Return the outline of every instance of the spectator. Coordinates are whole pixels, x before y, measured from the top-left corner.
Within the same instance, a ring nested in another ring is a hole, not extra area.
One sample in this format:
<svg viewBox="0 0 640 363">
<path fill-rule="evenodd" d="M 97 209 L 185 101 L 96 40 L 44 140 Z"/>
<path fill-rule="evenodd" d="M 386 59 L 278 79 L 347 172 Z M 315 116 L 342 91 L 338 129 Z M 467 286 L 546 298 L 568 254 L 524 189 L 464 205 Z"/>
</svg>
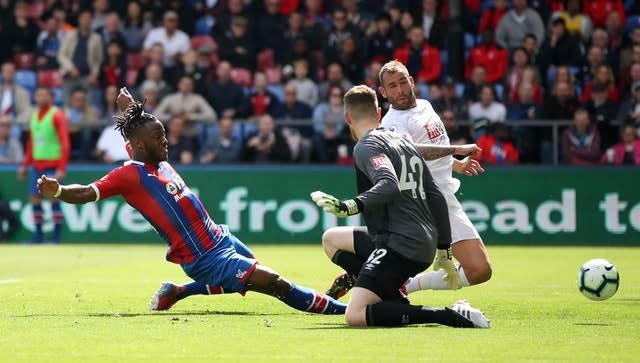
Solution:
<svg viewBox="0 0 640 363">
<path fill-rule="evenodd" d="M 619 56 L 619 49 L 610 49 L 610 39 L 609 35 L 605 30 L 601 29 L 595 29 L 592 34 L 591 45 L 600 48 L 602 51 L 603 57 L 603 62 L 610 65 L 613 68 L 617 69 L 620 61 Z"/>
<path fill-rule="evenodd" d="M 17 122 L 18 125 L 25 126 L 28 124 L 30 118 L 31 108 L 30 97 L 28 91 L 15 83 L 16 71 L 15 65 L 11 62 L 4 62 L 1 67 L 1 73 L 3 82 L 0 85 L 0 115 L 9 116 L 9 118 Z"/>
<path fill-rule="evenodd" d="M 312 144 L 313 156 L 312 160 L 321 163 L 328 163 L 344 165 L 353 164 L 353 160 L 348 151 L 353 148 L 352 143 L 346 127 L 342 128 L 342 132 L 339 131 L 341 125 L 334 122 L 327 122 L 322 125 L 322 129 L 313 136 Z"/>
<path fill-rule="evenodd" d="M 604 164 L 623 165 L 640 165 L 640 141 L 637 136 L 636 128 L 632 125 L 625 125 L 622 130 L 620 142 L 614 145 L 603 154 L 600 162 Z"/>
<path fill-rule="evenodd" d="M 509 105 L 507 109 L 507 120 L 536 120 L 540 118 L 542 109 L 541 104 L 535 101 L 535 96 L 534 85 L 529 82 L 524 82 L 519 85 L 518 92 L 519 97 L 517 101 Z"/>
<path fill-rule="evenodd" d="M 280 0 L 263 0 L 265 12 L 258 16 L 256 23 L 256 41 L 259 51 L 265 49 L 272 49 L 274 54 L 283 54 L 286 50 L 286 46 L 285 33 L 287 29 L 287 18 L 280 13 Z"/>
<path fill-rule="evenodd" d="M 573 74 L 568 66 L 560 66 L 556 68 L 555 77 L 552 81 L 551 86 L 547 88 L 550 94 L 554 88 L 555 84 L 562 82 L 566 82 L 566 83 L 570 84 L 573 89 L 572 92 L 577 96 L 580 92 L 576 90 L 576 85 L 575 87 L 576 80 Z"/>
<path fill-rule="evenodd" d="M 446 18 L 443 18 L 439 12 L 439 0 L 422 0 L 422 7 L 421 20 L 424 38 L 428 41 L 430 45 L 436 48 L 444 48 L 444 41 L 447 31 L 447 23 Z"/>
<path fill-rule="evenodd" d="M 550 71 L 555 71 L 555 67 L 562 65 L 574 67 L 579 67 L 581 60 L 581 52 L 578 40 L 567 32 L 565 26 L 565 21 L 561 18 L 557 18 L 552 22 L 551 31 L 548 37 L 543 43 L 540 52 L 541 66 L 543 75 Z"/>
<path fill-rule="evenodd" d="M 612 12 L 607 15 L 606 26 L 606 30 L 608 37 L 609 42 L 607 48 L 611 56 L 607 58 L 609 63 L 613 69 L 617 70 L 619 65 L 620 57 L 620 52 L 624 38 L 626 34 L 625 30 L 621 21 L 619 13 L 615 12 Z"/>
<path fill-rule="evenodd" d="M 253 34 L 248 33 L 248 26 L 247 19 L 239 16 L 232 19 L 230 30 L 221 37 L 219 42 L 220 46 L 218 52 L 220 59 L 230 62 L 233 67 L 237 67 L 249 69 L 255 68 L 256 54 L 256 46 L 253 38 Z"/>
<path fill-rule="evenodd" d="M 258 118 L 257 128 L 257 132 L 250 136 L 243 150 L 243 160 L 255 163 L 268 163 L 279 162 L 286 163 L 291 161 L 291 152 L 284 136 L 281 130 L 275 127 L 273 119 L 270 115 L 266 114 Z"/>
<path fill-rule="evenodd" d="M 331 19 L 332 25 L 326 37 L 326 41 L 324 45 L 325 57 L 335 57 L 335 55 L 341 52 L 342 44 L 346 39 L 351 38 L 357 41 L 360 37 L 360 32 L 356 27 L 349 23 L 345 9 L 341 7 L 336 7 L 332 12 Z"/>
<path fill-rule="evenodd" d="M 537 160 L 541 150 L 552 145 L 549 140 L 550 138 L 546 129 L 520 125 L 515 125 L 512 130 L 513 141 L 518 151 L 520 157 L 520 161 L 527 162 Z M 508 105 L 507 110 L 507 119 L 515 121 L 535 121 L 540 119 L 542 111 L 542 105 L 535 100 L 534 85 L 529 82 L 524 82 L 519 85 L 519 98 L 517 102 Z"/>
<path fill-rule="evenodd" d="M 309 65 L 305 59 L 296 59 L 293 63 L 294 72 L 295 78 L 291 82 L 296 86 L 297 94 L 297 100 L 307 104 L 311 107 L 313 107 L 319 102 L 318 88 L 316 84 L 308 78 Z"/>
<path fill-rule="evenodd" d="M 635 26 L 631 32 L 626 42 L 627 43 L 623 42 L 622 50 L 620 50 L 620 64 L 619 68 L 621 74 L 628 70 L 632 63 L 636 62 L 640 62 L 640 48 L 635 48 L 640 45 L 640 26 Z"/>
<path fill-rule="evenodd" d="M 102 36 L 102 41 L 105 46 L 105 53 L 108 45 L 112 42 L 117 42 L 123 50 L 123 54 L 124 52 L 126 43 L 126 39 L 121 31 L 121 23 L 119 15 L 115 12 L 111 12 L 106 15 L 104 25 L 100 27 L 95 31 Z"/>
<path fill-rule="evenodd" d="M 178 91 L 163 98 L 155 110 L 155 114 L 159 119 L 164 120 L 170 119 L 176 116 L 180 116 L 184 121 L 188 123 L 187 132 L 190 136 L 194 134 L 195 128 L 192 123 L 205 124 L 211 125 L 217 121 L 217 114 L 202 96 L 193 92 L 194 82 L 190 76 L 185 75 L 180 78 L 178 85 Z M 180 132 L 185 128 L 182 126 Z"/>
<path fill-rule="evenodd" d="M 126 56 L 122 47 L 122 43 L 112 40 L 108 45 L 105 59 L 101 67 L 100 77 L 99 81 L 102 88 L 106 87 L 110 85 L 119 86 L 125 84 L 126 80 L 127 65 L 126 64 Z"/>
<path fill-rule="evenodd" d="M 254 73 L 253 83 L 254 87 L 249 97 L 252 111 L 251 112 L 251 116 L 259 116 L 265 114 L 265 113 L 272 114 L 274 109 L 276 108 L 279 102 L 277 96 L 267 89 L 267 81 L 264 73 L 259 71 Z"/>
<path fill-rule="evenodd" d="M 439 50 L 433 47 L 425 41 L 423 29 L 415 25 L 409 32 L 409 42 L 402 48 L 396 49 L 394 56 L 397 60 L 406 65 L 410 74 L 414 79 L 416 83 L 420 82 L 433 83 L 437 81 L 441 74 L 442 67 Z"/>
<path fill-rule="evenodd" d="M 601 65 L 605 63 L 605 59 L 604 50 L 597 46 L 591 46 L 588 51 L 587 56 L 586 62 L 584 62 L 579 74 L 579 79 L 582 85 L 586 85 L 590 81 L 592 80 L 595 75 L 596 69 Z"/>
<path fill-rule="evenodd" d="M 90 100 L 94 100 L 94 88 L 98 86 L 101 65 L 104 57 L 102 40 L 100 35 L 91 30 L 91 26 L 92 16 L 90 11 L 85 10 L 80 12 L 78 19 L 78 28 L 65 35 L 58 54 L 58 61 L 60 65 L 60 72 L 64 79 L 64 83 L 63 87 L 65 104 L 68 104 L 73 89 L 82 88 L 86 90 Z"/>
<path fill-rule="evenodd" d="M 329 94 L 329 88 L 333 86 L 338 86 L 344 90 L 350 89 L 353 85 L 348 79 L 344 77 L 343 67 L 340 63 L 336 62 L 332 62 L 327 65 L 326 70 L 326 80 L 321 83 L 318 87 L 319 100 L 322 102 L 328 101 L 327 95 Z M 377 71 L 374 77 L 377 78 Z"/>
<path fill-rule="evenodd" d="M 144 40 L 148 32 L 152 29 L 152 25 L 149 20 L 144 18 L 140 4 L 138 1 L 129 1 L 127 5 L 127 13 L 124 22 L 124 27 L 122 31 L 126 42 L 126 50 L 132 52 L 137 52 L 142 49 Z"/>
<path fill-rule="evenodd" d="M 640 81 L 640 62 L 634 62 L 631 66 L 626 74 L 621 74 L 620 87 L 623 98 L 629 97 L 630 94 L 634 92 L 632 88 L 635 83 Z"/>
<path fill-rule="evenodd" d="M 482 85 L 480 89 L 479 101 L 472 104 L 469 108 L 469 118 L 474 124 L 474 128 L 477 129 L 481 126 L 480 122 L 487 122 L 491 124 L 504 122 L 506 118 L 506 109 L 504 105 L 495 101 L 496 97 L 494 88 L 489 85 Z"/>
<path fill-rule="evenodd" d="M 153 63 L 147 66 L 145 70 L 145 76 L 140 83 L 141 85 L 145 83 L 154 83 L 157 89 L 158 96 L 158 100 L 160 100 L 170 93 L 171 89 L 169 85 L 163 78 L 163 70 L 161 65 Z M 140 86 L 138 94 L 141 94 L 141 88 Z"/>
<path fill-rule="evenodd" d="M 309 104 L 298 101 L 297 92 L 297 86 L 293 83 L 289 82 L 284 87 L 284 103 L 278 105 L 278 106 L 273 113 L 273 117 L 278 120 L 291 120 L 299 123 L 302 120 L 309 120 L 312 116 L 312 110 Z M 296 130 L 305 138 L 310 138 L 313 133 L 313 127 L 305 124 L 303 125 L 295 125 L 291 127 Z"/>
<path fill-rule="evenodd" d="M 98 113 L 87 99 L 88 93 L 85 89 L 78 87 L 72 91 L 68 106 L 64 108 L 65 115 L 68 121 L 69 135 L 71 143 L 71 158 L 78 160 L 87 160 L 91 152 L 92 146 L 94 141 L 93 128 L 97 123 L 98 119 Z"/>
<path fill-rule="evenodd" d="M 277 63 L 283 65 L 291 62 L 293 58 L 294 44 L 298 39 L 306 39 L 305 43 L 307 50 L 309 49 L 308 45 L 310 36 L 307 33 L 304 28 L 304 18 L 300 13 L 294 12 L 289 17 L 287 23 L 287 28 L 284 34 L 283 50 L 282 53 L 275 52 L 275 59 Z"/>
<path fill-rule="evenodd" d="M 16 164 L 21 163 L 24 157 L 22 146 L 17 138 L 11 136 L 11 131 L 12 124 L 10 116 L 4 115 L 0 115 L 0 164 Z"/>
<path fill-rule="evenodd" d="M 57 54 L 61 45 L 64 35 L 60 28 L 58 20 L 50 14 L 45 20 L 45 27 L 39 34 L 37 40 L 35 52 L 35 57 L 36 69 L 41 70 L 57 69 L 59 66 L 57 59 Z"/>
<path fill-rule="evenodd" d="M 125 141 L 121 133 L 111 125 L 107 125 L 102 131 L 98 139 L 95 152 L 98 160 L 104 163 L 115 163 L 125 161 L 130 159 L 129 155 L 126 149 Z"/>
<path fill-rule="evenodd" d="M 534 10 L 527 7 L 527 0 L 512 0 L 512 6 L 513 8 L 506 13 L 499 22 L 496 32 L 496 42 L 503 48 L 510 50 L 522 45 L 525 37 L 528 33 L 534 34 L 538 43 L 544 39 L 545 32 L 545 28 L 539 14 Z"/>
<path fill-rule="evenodd" d="M 208 70 L 198 66 L 198 53 L 194 50 L 190 50 L 183 54 L 181 64 L 176 69 L 173 82 L 175 85 L 183 76 L 187 76 L 191 77 L 194 83 L 194 92 L 203 97 L 207 97 L 207 76 Z"/>
<path fill-rule="evenodd" d="M 231 72 L 231 64 L 225 60 L 218 63 L 216 71 L 217 77 L 216 81 L 209 83 L 208 90 L 208 101 L 220 117 L 242 118 L 249 114 L 249 103 L 241 86 L 233 81 L 230 76 Z"/>
<path fill-rule="evenodd" d="M 148 113 L 154 113 L 159 103 L 159 88 L 156 82 L 151 80 L 147 80 L 142 83 L 139 89 L 140 94 L 142 99 L 145 100 L 144 111 Z"/>
<path fill-rule="evenodd" d="M 565 82 L 557 82 L 554 86 L 553 90 L 550 95 L 546 97 L 543 109 L 542 116 L 544 119 L 555 120 L 567 120 L 572 118 L 575 111 L 579 105 L 578 99 L 575 95 L 575 90 L 572 84 Z"/>
<path fill-rule="evenodd" d="M 451 145 L 461 145 L 469 143 L 471 139 L 469 130 L 466 126 L 462 126 L 458 125 L 457 118 L 455 111 L 451 109 L 445 109 L 440 112 L 440 117 L 445 127 Z"/>
<path fill-rule="evenodd" d="M 162 45 L 165 53 L 163 63 L 167 67 L 171 67 L 175 66 L 183 54 L 191 48 L 190 40 L 186 33 L 178 29 L 178 17 L 176 12 L 169 10 L 164 13 L 162 26 L 152 29 L 145 38 L 143 45 L 145 55 L 147 55 L 154 44 L 159 43 Z"/>
<path fill-rule="evenodd" d="M 539 76 L 538 72 L 536 68 L 531 66 L 527 66 L 524 70 L 521 78 L 516 87 L 512 92 L 508 101 L 510 103 L 517 103 L 521 101 L 520 90 L 520 85 L 527 84 L 531 86 L 533 93 L 533 102 L 539 104 L 543 104 L 543 97 L 542 90 L 539 83 Z"/>
<path fill-rule="evenodd" d="M 14 17 L 10 19 L 3 31 L 3 39 L 6 43 L 2 45 L 11 51 L 10 54 L 14 54 L 20 52 L 33 52 L 35 48 L 38 35 L 40 30 L 37 24 L 29 18 L 28 13 L 27 3 L 22 1 L 16 1 L 14 8 Z"/>
<path fill-rule="evenodd" d="M 620 101 L 620 94 L 615 82 L 614 76 L 610 66 L 603 64 L 598 66 L 593 80 L 586 83 L 580 101 L 585 104 L 591 97 L 592 88 L 594 83 L 598 83 L 606 85 L 607 89 L 607 94 L 609 99 L 617 103 Z"/>
<path fill-rule="evenodd" d="M 552 19 L 560 18 L 564 20 L 568 32 L 572 35 L 579 37 L 584 43 L 588 42 L 591 36 L 592 28 L 592 23 L 590 18 L 582 12 L 580 0 L 567 0 L 566 6 L 564 11 L 557 12 L 553 14 Z"/>
<path fill-rule="evenodd" d="M 145 62 L 145 68 L 141 69 L 138 74 L 136 84 L 140 84 L 144 79 L 146 75 L 147 68 L 151 65 L 159 65 L 163 79 L 168 82 L 172 82 L 174 77 L 177 66 L 169 67 L 165 66 L 164 63 L 165 53 L 163 45 L 159 43 L 155 43 L 150 49 L 144 56 Z"/>
<path fill-rule="evenodd" d="M 362 34 L 367 31 L 370 27 L 372 20 L 372 15 L 367 11 L 366 7 L 360 8 L 358 0 L 343 0 L 342 4 L 345 10 L 349 24 L 357 29 L 360 34 Z"/>
<path fill-rule="evenodd" d="M 491 165 L 500 166 L 519 164 L 519 154 L 515 147 L 508 137 L 508 129 L 506 125 L 501 123 L 491 125 L 492 132 L 486 135 L 480 136 L 477 142 L 477 146 L 483 150 L 481 155 L 476 159 L 480 162 L 484 162 Z"/>
<path fill-rule="evenodd" d="M 243 0 L 228 0 L 226 10 L 224 11 L 217 17 L 211 33 L 212 37 L 219 43 L 220 43 L 226 32 L 230 31 L 232 20 L 238 17 L 244 17 L 248 22 L 248 26 L 253 23 L 249 13 L 245 9 L 245 4 Z M 248 27 L 247 32 L 249 34 L 253 34 L 254 30 Z"/>
<path fill-rule="evenodd" d="M 316 60 L 316 55 L 313 54 L 309 48 L 309 45 L 307 39 L 303 37 L 301 37 L 294 40 L 292 49 L 291 54 L 289 54 L 286 61 L 287 65 L 292 64 L 295 60 L 300 59 L 305 59 L 309 66 L 309 78 L 315 81 L 319 78 L 318 69 L 318 64 Z M 317 55 L 322 53 L 316 52 Z M 283 74 L 287 72 L 283 70 Z"/>
<path fill-rule="evenodd" d="M 477 64 L 472 70 L 471 79 L 465 83 L 463 98 L 469 102 L 477 102 L 479 99 L 479 91 L 481 87 L 487 84 L 487 73 L 485 68 Z"/>
<path fill-rule="evenodd" d="M 512 55 L 512 65 L 506 73 L 505 80 L 504 84 L 505 88 L 506 99 L 510 101 L 513 99 L 513 95 L 521 82 L 524 71 L 528 66 L 529 62 L 529 56 L 526 50 L 522 47 L 518 47 L 513 50 Z"/>
<path fill-rule="evenodd" d="M 113 121 L 112 118 L 119 113 L 116 103 L 117 96 L 119 92 L 118 86 L 112 85 L 106 87 L 103 94 L 102 101 L 99 105 L 98 110 L 98 118 L 99 124 L 103 125 L 107 125 L 112 124 Z"/>
<path fill-rule="evenodd" d="M 364 73 L 364 62 L 359 51 L 358 51 L 356 43 L 354 39 L 348 36 L 342 43 L 339 53 L 333 55 L 329 60 L 333 62 L 337 62 L 341 64 L 343 69 L 345 70 L 345 74 L 349 81 L 355 84 L 362 82 Z"/>
<path fill-rule="evenodd" d="M 187 165 L 192 163 L 194 155 L 197 151 L 197 145 L 194 138 L 185 134 L 185 126 L 188 120 L 187 118 L 180 115 L 174 115 L 167 124 L 168 155 L 168 161 L 172 163 L 178 163 Z"/>
<path fill-rule="evenodd" d="M 399 19 L 392 28 L 392 34 L 394 41 L 394 48 L 399 48 L 404 47 L 408 40 L 408 34 L 411 28 L 418 26 L 412 14 L 408 10 L 404 10 L 400 15 Z"/>
<path fill-rule="evenodd" d="M 463 119 L 468 116 L 467 103 L 461 98 L 457 96 L 456 89 L 456 84 L 451 77 L 446 77 L 442 84 L 442 96 L 439 100 L 431 102 L 436 113 L 442 113 L 446 110 L 450 110 L 454 112 L 457 119 Z"/>
<path fill-rule="evenodd" d="M 189 36 L 189 37 L 193 35 L 195 28 L 196 21 L 202 14 L 196 12 L 194 5 L 191 1 L 174 0 L 164 1 L 167 6 L 166 8 L 177 13 L 180 20 L 179 29 Z"/>
<path fill-rule="evenodd" d="M 495 32 L 500 21 L 507 11 L 507 0 L 496 0 L 492 6 L 484 11 L 481 18 L 478 29 L 478 34 L 483 34 L 485 30 L 489 29 Z"/>
<path fill-rule="evenodd" d="M 381 94 L 379 90 L 379 74 L 382 67 L 382 63 L 374 61 L 372 61 L 369 66 L 366 72 L 366 78 L 364 83 L 376 92 L 378 100 L 379 107 L 381 107 L 383 116 L 389 108 L 389 104 L 386 100 Z M 341 86 L 342 89 L 350 89 L 351 86 L 345 88 Z"/>
<path fill-rule="evenodd" d="M 231 163 L 238 162 L 240 159 L 242 148 L 241 141 L 236 139 L 233 135 L 234 124 L 232 119 L 229 117 L 224 117 L 220 119 L 219 126 L 219 134 L 217 138 L 208 140 L 206 146 L 205 146 L 200 160 L 202 164 L 217 163 Z"/>
<path fill-rule="evenodd" d="M 636 82 L 633 86 L 634 92 L 630 95 L 628 99 L 623 102 L 618 112 L 616 119 L 621 122 L 633 124 L 640 127 L 640 82 Z"/>
<path fill-rule="evenodd" d="M 218 60 L 217 55 L 212 54 L 214 53 L 212 48 L 206 45 L 201 45 L 197 50 L 197 54 L 196 67 L 201 73 L 205 75 L 205 79 L 207 83 L 215 79 L 216 75 L 216 69 Z"/>
<path fill-rule="evenodd" d="M 539 42 L 533 34 L 530 33 L 525 36 L 522 46 L 526 51 L 529 57 L 528 64 L 534 66 L 538 64 L 539 52 Z"/>
<path fill-rule="evenodd" d="M 607 86 L 604 84 L 596 83 L 593 85 L 591 99 L 587 102 L 585 106 L 595 123 L 600 133 L 602 140 L 602 146 L 606 148 L 610 147 L 616 141 L 618 133 L 618 128 L 611 123 L 615 119 L 617 111 L 617 104 L 609 99 L 608 96 Z"/>
<path fill-rule="evenodd" d="M 340 132 L 345 122 L 344 115 L 344 106 L 343 102 L 344 90 L 336 85 L 329 88 L 328 95 L 328 102 L 324 102 L 317 105 L 313 111 L 313 115 L 312 118 L 316 132 L 320 132 L 323 130 L 326 123 L 330 123 L 338 125 L 337 130 Z"/>
<path fill-rule="evenodd" d="M 394 51 L 394 44 L 391 29 L 391 18 L 389 14 L 385 12 L 382 12 L 377 15 L 375 19 L 375 32 L 368 37 L 367 42 L 367 49 L 366 53 L 369 60 L 384 63 L 392 59 Z"/>
<path fill-rule="evenodd" d="M 572 165 L 590 165 L 597 164 L 600 157 L 600 135 L 596 127 L 591 124 L 588 113 L 585 109 L 581 108 L 575 112 L 572 125 L 563 131 L 561 143 L 562 149 L 562 154 L 564 163 Z"/>
<path fill-rule="evenodd" d="M 93 0 L 93 20 L 91 24 L 91 29 L 94 31 L 98 31 L 99 28 L 103 27 L 106 22 L 108 16 L 109 6 L 110 8 L 109 0 Z"/>
<path fill-rule="evenodd" d="M 487 71 L 487 81 L 493 84 L 502 80 L 505 76 L 507 70 L 509 57 L 508 52 L 504 49 L 498 48 L 494 40 L 494 35 L 492 30 L 485 30 L 482 34 L 482 44 L 472 49 L 467 59 L 465 70 L 465 78 L 470 80 L 473 67 L 477 65 L 483 66 Z"/>
<path fill-rule="evenodd" d="M 594 28 L 604 28 L 607 15 L 612 12 L 617 12 L 620 17 L 622 25 L 625 23 L 624 5 L 622 0 L 583 0 L 584 13 L 591 18 Z"/>
</svg>

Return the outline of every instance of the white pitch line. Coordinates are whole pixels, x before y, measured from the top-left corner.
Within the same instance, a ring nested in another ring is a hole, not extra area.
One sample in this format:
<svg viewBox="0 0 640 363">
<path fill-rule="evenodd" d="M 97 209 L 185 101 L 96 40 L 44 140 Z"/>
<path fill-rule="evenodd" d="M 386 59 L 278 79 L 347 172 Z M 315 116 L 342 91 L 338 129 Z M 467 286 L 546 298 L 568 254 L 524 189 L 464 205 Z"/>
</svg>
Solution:
<svg viewBox="0 0 640 363">
<path fill-rule="evenodd" d="M 16 279 L 2 279 L 4 280 L 0 280 L 0 285 L 7 284 L 17 283 L 20 280 Z"/>
</svg>

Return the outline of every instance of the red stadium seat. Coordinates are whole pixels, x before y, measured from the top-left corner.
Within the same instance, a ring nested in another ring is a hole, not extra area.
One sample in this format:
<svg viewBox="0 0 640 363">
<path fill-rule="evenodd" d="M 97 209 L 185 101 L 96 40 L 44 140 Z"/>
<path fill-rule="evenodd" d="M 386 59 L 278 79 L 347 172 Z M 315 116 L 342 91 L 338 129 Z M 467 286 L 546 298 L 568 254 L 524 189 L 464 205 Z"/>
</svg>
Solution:
<svg viewBox="0 0 640 363">
<path fill-rule="evenodd" d="M 212 50 L 212 51 L 216 52 L 218 48 L 218 46 L 214 39 L 211 36 L 207 35 L 197 35 L 199 36 L 195 36 L 191 37 L 191 48 L 195 50 L 204 45 L 209 46 Z"/>
<path fill-rule="evenodd" d="M 274 58 L 274 53 L 272 49 L 266 49 L 257 54 L 257 68 L 260 70 L 265 71 L 268 69 L 273 67 L 275 63 Z"/>
<path fill-rule="evenodd" d="M 58 70 L 44 70 L 37 73 L 37 81 L 38 85 L 52 88 L 55 87 L 63 87 L 63 78 Z"/>
<path fill-rule="evenodd" d="M 138 52 L 131 52 L 127 53 L 127 66 L 132 69 L 139 70 L 145 67 L 146 63 L 146 60 L 142 54 Z"/>
<path fill-rule="evenodd" d="M 280 84 L 282 75 L 281 67 L 277 66 L 273 67 L 271 67 L 264 70 L 267 81 L 268 84 L 271 85 Z"/>
<path fill-rule="evenodd" d="M 231 71 L 231 79 L 235 82 L 246 88 L 252 88 L 252 73 L 249 69 L 243 68 L 233 68 Z"/>
<path fill-rule="evenodd" d="M 30 2 L 27 7 L 27 11 L 28 17 L 34 20 L 38 20 L 41 19 L 45 9 L 45 2 L 43 1 L 33 1 L 35 2 Z"/>
<path fill-rule="evenodd" d="M 17 69 L 26 69 L 30 70 L 33 69 L 34 63 L 34 54 L 31 52 L 19 52 L 14 55 L 14 63 Z"/>
<path fill-rule="evenodd" d="M 136 86 L 136 81 L 138 76 L 139 70 L 137 69 L 128 69 L 126 75 L 126 86 L 132 88 Z"/>
</svg>

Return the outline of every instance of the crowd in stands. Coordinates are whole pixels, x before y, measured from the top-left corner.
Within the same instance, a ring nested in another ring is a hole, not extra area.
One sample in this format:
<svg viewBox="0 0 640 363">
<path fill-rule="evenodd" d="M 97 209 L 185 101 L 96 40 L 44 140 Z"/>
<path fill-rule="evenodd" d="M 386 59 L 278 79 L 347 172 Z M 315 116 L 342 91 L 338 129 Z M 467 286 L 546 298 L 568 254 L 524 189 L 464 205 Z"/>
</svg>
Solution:
<svg viewBox="0 0 640 363">
<path fill-rule="evenodd" d="M 353 163 L 350 155 L 353 144 L 344 122 L 342 96 L 352 85 L 364 83 L 377 90 L 379 68 L 388 60 L 397 59 L 404 63 L 415 80 L 417 97 L 430 100 L 446 126 L 452 143 L 477 142 L 484 150 L 482 161 L 489 164 L 552 163 L 552 149 L 557 148 L 565 164 L 640 164 L 640 2 L 628 0 L 459 0 L 460 9 L 448 8 L 457 2 L 433 0 L 35 0 L 0 2 L 1 66 L 0 103 L 0 163 L 19 162 L 33 106 L 36 87 L 48 87 L 66 116 L 70 132 L 72 160 L 117 162 L 128 158 L 119 134 L 113 130 L 112 119 L 119 87 L 127 86 L 137 99 L 145 99 L 145 109 L 167 124 L 170 161 L 180 163 Z M 516 123 L 520 121 L 573 120 L 573 125 L 563 127 L 556 146 L 550 128 Z M 464 62 L 458 62 L 448 56 L 456 46 L 463 50 Z M 455 29 L 463 29 L 463 42 L 454 44 Z M 389 107 L 379 94 L 383 112 Z"/>
</svg>

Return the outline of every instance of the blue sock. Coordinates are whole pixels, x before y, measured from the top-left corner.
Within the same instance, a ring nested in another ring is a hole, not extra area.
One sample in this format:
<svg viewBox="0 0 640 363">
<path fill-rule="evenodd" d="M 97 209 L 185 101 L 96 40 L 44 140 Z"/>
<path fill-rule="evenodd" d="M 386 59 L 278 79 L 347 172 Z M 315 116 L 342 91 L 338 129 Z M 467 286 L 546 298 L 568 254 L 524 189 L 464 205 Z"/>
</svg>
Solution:
<svg viewBox="0 0 640 363">
<path fill-rule="evenodd" d="M 53 216 L 54 224 L 54 228 L 52 236 L 52 242 L 59 242 L 60 240 L 61 228 L 62 230 L 63 215 L 61 210 L 61 206 L 60 202 L 52 202 L 51 207 Z"/>
<path fill-rule="evenodd" d="M 42 228 L 43 220 L 43 211 L 42 206 L 39 202 L 38 204 L 32 204 L 32 211 L 35 229 L 34 242 L 42 242 L 43 238 L 43 232 Z"/>
<path fill-rule="evenodd" d="M 288 305 L 298 310 L 323 314 L 344 314 L 346 310 L 347 305 L 309 288 L 291 283 L 293 288 L 287 295 L 281 298 L 282 301 Z"/>
<path fill-rule="evenodd" d="M 179 292 L 176 296 L 178 300 L 180 300 L 193 295 L 201 295 L 220 294 L 224 293 L 222 287 L 218 286 L 213 286 L 202 283 L 197 281 L 193 281 L 183 285 L 179 287 Z"/>
</svg>

